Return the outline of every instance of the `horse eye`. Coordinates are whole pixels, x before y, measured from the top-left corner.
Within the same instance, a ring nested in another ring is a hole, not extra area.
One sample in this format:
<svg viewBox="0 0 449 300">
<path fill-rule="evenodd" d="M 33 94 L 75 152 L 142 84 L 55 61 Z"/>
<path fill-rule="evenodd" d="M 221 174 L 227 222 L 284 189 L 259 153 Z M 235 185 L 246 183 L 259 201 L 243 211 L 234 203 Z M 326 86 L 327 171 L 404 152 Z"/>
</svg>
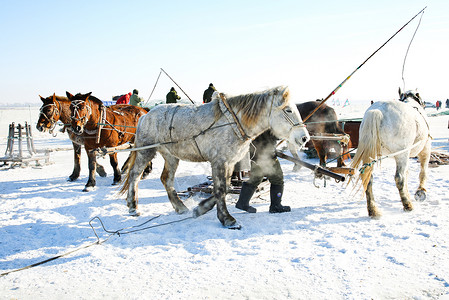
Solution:
<svg viewBox="0 0 449 300">
<path fill-rule="evenodd" d="M 292 113 L 292 110 L 288 108 L 289 109 L 285 109 L 286 112 L 288 113 Z"/>
</svg>

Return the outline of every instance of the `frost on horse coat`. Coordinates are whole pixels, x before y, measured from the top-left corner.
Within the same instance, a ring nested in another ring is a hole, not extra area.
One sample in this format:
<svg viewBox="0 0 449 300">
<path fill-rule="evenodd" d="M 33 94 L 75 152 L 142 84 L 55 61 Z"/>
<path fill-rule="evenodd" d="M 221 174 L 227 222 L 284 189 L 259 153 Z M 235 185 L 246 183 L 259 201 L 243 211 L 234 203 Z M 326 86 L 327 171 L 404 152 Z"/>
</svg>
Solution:
<svg viewBox="0 0 449 300">
<path fill-rule="evenodd" d="M 219 102 L 223 101 L 215 93 L 212 102 L 201 105 L 161 105 L 157 106 L 139 120 L 135 141 L 136 148 L 153 145 L 158 147 L 133 152 L 130 162 L 130 170 L 121 191 L 127 194 L 127 203 L 131 214 L 137 214 L 137 189 L 138 179 L 145 165 L 158 152 L 164 157 L 165 163 L 161 178 L 175 211 L 181 214 L 189 210 L 178 197 L 174 188 L 174 175 L 180 159 L 197 162 L 209 161 L 211 165 L 214 184 L 214 192 L 212 197 L 201 202 L 194 212 L 194 216 L 202 215 L 211 209 L 217 203 L 217 215 L 222 224 L 227 227 L 235 226 L 236 221 L 227 210 L 225 202 L 226 190 L 234 164 L 243 158 L 247 151 L 252 140 L 268 129 L 272 130 L 275 135 L 301 147 L 309 140 L 309 135 L 302 122 L 297 108 L 289 102 L 288 89 L 284 87 L 278 87 L 262 92 L 228 98 L 228 103 L 242 126 L 245 133 L 249 138 L 241 140 L 234 129 L 233 120 L 227 118 L 220 107 Z"/>
<path fill-rule="evenodd" d="M 414 198 L 422 201 L 426 199 L 425 188 L 430 151 L 431 141 L 426 114 L 420 103 L 422 103 L 418 95 L 408 92 L 403 94 L 399 91 L 401 101 L 382 101 L 376 102 L 366 111 L 360 128 L 358 149 L 350 167 L 358 169 L 363 163 L 364 167 L 357 180 L 361 179 L 366 196 L 369 216 L 376 218 L 380 216 L 374 201 L 372 186 L 373 182 L 373 159 L 381 159 L 385 156 L 392 155 L 396 161 L 396 169 L 395 180 L 404 209 L 408 211 L 413 209 L 409 194 L 407 181 L 409 157 L 418 157 L 421 165 L 421 170 L 419 176 L 420 182 Z"/>
</svg>

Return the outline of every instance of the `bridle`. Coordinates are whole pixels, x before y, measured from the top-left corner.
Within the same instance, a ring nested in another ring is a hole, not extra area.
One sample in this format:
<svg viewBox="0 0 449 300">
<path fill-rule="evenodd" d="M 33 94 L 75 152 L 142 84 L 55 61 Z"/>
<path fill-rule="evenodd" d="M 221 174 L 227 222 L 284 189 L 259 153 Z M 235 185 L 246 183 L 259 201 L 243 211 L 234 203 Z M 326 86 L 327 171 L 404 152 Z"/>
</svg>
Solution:
<svg viewBox="0 0 449 300">
<path fill-rule="evenodd" d="M 50 124 L 49 132 L 52 133 L 56 126 L 57 120 L 55 120 L 55 116 L 60 116 L 60 111 L 58 107 L 55 103 L 52 103 L 44 105 L 40 108 L 40 115 L 42 115 Z M 44 109 L 48 108 L 49 107 L 53 107 L 53 111 L 50 117 L 49 117 L 44 113 Z M 57 103 L 58 103 L 58 101 L 54 101 Z"/>
<path fill-rule="evenodd" d="M 71 119 L 74 121 L 81 122 L 83 127 L 87 124 L 89 118 L 92 114 L 92 110 L 90 105 L 89 105 L 87 101 L 83 100 L 72 100 L 71 103 L 71 107 L 73 107 L 73 112 L 71 115 Z M 86 107 L 88 112 L 86 116 L 80 116 L 80 111 L 79 113 L 80 107 L 80 105 L 85 103 L 86 105 Z"/>
<path fill-rule="evenodd" d="M 293 114 L 292 110 L 289 108 L 283 108 L 282 110 L 284 118 L 291 124 L 292 128 L 292 129 L 296 127 L 306 127 L 305 123 L 301 121 L 295 122 L 289 115 L 289 114 Z"/>
<path fill-rule="evenodd" d="M 409 91 L 401 94 L 400 97 L 399 101 L 404 102 L 409 98 L 411 98 L 417 102 L 418 102 L 419 105 L 424 108 L 425 107 L 425 103 L 424 103 L 419 95 Z"/>
</svg>

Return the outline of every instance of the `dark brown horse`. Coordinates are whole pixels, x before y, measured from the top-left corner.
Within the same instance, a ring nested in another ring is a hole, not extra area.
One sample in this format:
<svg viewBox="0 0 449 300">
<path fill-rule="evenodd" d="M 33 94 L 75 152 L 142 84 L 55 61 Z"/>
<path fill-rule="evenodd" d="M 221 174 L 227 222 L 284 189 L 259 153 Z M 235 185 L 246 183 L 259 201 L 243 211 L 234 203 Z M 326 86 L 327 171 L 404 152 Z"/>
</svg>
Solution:
<svg viewBox="0 0 449 300">
<path fill-rule="evenodd" d="M 36 127 L 38 131 L 53 133 L 57 122 L 60 121 L 64 124 L 64 132 L 70 125 L 71 120 L 70 115 L 70 105 L 71 101 L 66 97 L 54 95 L 46 98 L 40 97 L 43 103 L 41 107 L 38 121 Z M 69 130 L 66 130 L 72 142 L 74 151 L 74 167 L 72 173 L 69 177 L 70 182 L 76 180 L 80 174 L 80 169 L 81 147 L 83 144 L 83 139 L 73 133 Z M 97 162 L 96 171 L 100 176 L 105 177 L 106 173 L 102 165 Z"/>
<path fill-rule="evenodd" d="M 91 93 L 73 95 L 68 92 L 66 92 L 68 98 L 71 102 L 70 106 L 71 130 L 74 134 L 81 138 L 89 159 L 89 179 L 83 191 L 89 191 L 95 186 L 96 156 L 91 150 L 102 147 L 115 147 L 129 142 L 133 142 L 139 118 L 149 112 L 141 107 L 130 105 L 115 105 L 108 107 L 104 106 L 102 101 L 91 95 Z M 109 154 L 111 166 L 114 170 L 113 186 L 121 181 L 121 173 L 118 167 L 117 153 Z"/>
<path fill-rule="evenodd" d="M 340 134 L 344 135 L 345 133 L 338 122 L 337 116 L 333 108 L 323 104 L 305 123 L 311 136 L 318 135 L 325 133 Z M 332 148 L 334 149 L 337 156 L 337 166 L 340 167 L 345 166 L 344 160 L 349 157 L 340 155 L 348 148 L 348 145 L 340 143 L 337 141 L 312 139 L 311 141 L 318 154 L 321 166 L 326 166 L 326 162 Z M 306 118 L 320 103 L 320 101 L 310 101 L 296 105 L 302 118 Z"/>
</svg>

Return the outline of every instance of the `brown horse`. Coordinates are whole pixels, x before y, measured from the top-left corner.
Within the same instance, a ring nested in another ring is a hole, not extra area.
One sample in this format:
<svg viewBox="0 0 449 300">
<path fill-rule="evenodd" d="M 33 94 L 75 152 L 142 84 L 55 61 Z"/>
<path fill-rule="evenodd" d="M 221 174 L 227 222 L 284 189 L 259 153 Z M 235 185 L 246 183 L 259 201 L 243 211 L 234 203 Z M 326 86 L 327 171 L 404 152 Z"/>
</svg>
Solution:
<svg viewBox="0 0 449 300">
<path fill-rule="evenodd" d="M 57 122 L 60 121 L 65 125 L 63 130 L 65 131 L 71 122 L 70 115 L 70 105 L 71 101 L 66 97 L 54 95 L 46 98 L 40 97 L 43 103 L 40 109 L 39 118 L 36 127 L 38 131 L 53 133 Z M 74 151 L 74 167 L 72 173 L 69 177 L 69 181 L 74 181 L 80 176 L 80 169 L 81 147 L 83 144 L 83 139 L 73 133 L 69 130 L 66 130 L 72 142 Z M 101 176 L 105 178 L 106 173 L 102 165 L 97 162 L 96 172 Z"/>
<path fill-rule="evenodd" d="M 70 106 L 71 130 L 74 134 L 81 138 L 89 159 L 89 178 L 83 191 L 90 191 L 95 185 L 96 156 L 91 150 L 102 147 L 115 147 L 129 142 L 133 142 L 139 118 L 149 111 L 141 107 L 130 105 L 115 105 L 108 107 L 104 106 L 102 101 L 91 95 L 91 93 L 73 95 L 68 92 L 66 92 L 68 98 L 71 102 Z M 121 173 L 118 167 L 117 153 L 109 154 L 111 166 L 114 170 L 113 186 L 121 181 Z M 151 168 L 146 168 L 148 173 Z"/>
<path fill-rule="evenodd" d="M 345 136 L 345 133 L 338 122 L 337 116 L 333 108 L 323 104 L 305 123 L 311 136 L 323 133 L 341 134 Z M 330 152 L 333 147 L 337 155 L 337 166 L 340 167 L 345 166 L 344 160 L 348 158 L 348 156 L 340 156 L 348 147 L 348 145 L 337 142 L 339 141 L 321 140 L 311 140 L 312 143 L 318 154 L 321 166 L 326 167 L 326 161 Z M 307 117 L 320 103 L 320 101 L 310 101 L 296 105 L 303 119 Z"/>
</svg>

